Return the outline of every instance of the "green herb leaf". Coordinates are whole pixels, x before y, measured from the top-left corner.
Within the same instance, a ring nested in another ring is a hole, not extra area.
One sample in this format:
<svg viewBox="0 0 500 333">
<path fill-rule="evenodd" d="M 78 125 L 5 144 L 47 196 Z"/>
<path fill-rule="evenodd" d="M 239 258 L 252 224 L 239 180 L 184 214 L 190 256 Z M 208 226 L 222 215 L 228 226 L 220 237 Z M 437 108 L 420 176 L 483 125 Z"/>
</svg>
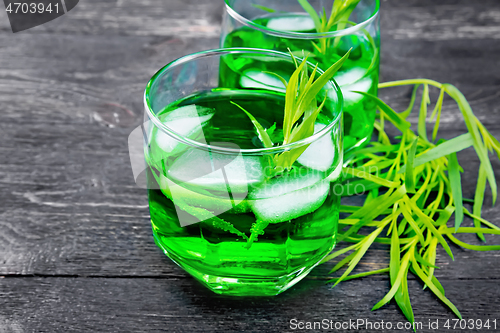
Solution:
<svg viewBox="0 0 500 333">
<path fill-rule="evenodd" d="M 462 192 L 461 183 L 461 179 L 458 161 L 455 153 L 449 155 L 449 174 L 450 184 L 453 196 L 453 200 L 455 205 L 455 228 L 458 229 L 463 221 L 464 216 L 463 209 Z"/>
<path fill-rule="evenodd" d="M 271 8 L 260 5 L 254 4 L 251 5 L 254 7 L 270 13 L 273 13 L 277 12 L 277 11 Z"/>
<path fill-rule="evenodd" d="M 381 274 L 389 272 L 389 268 L 385 268 L 383 269 L 375 270 L 371 271 L 348 276 L 344 278 L 343 277 L 343 281 L 347 281 L 352 279 L 356 279 L 372 275 Z M 327 283 L 329 283 L 337 281 L 340 278 L 332 278 L 332 279 L 326 282 Z"/>
<path fill-rule="evenodd" d="M 450 302 L 444 295 L 440 290 L 440 289 L 436 287 L 432 281 L 420 268 L 416 260 L 412 260 L 412 267 L 413 269 L 420 278 L 433 292 L 440 300 L 444 303 L 456 314 L 459 319 L 463 319 L 460 313 L 453 303 Z"/>
<path fill-rule="evenodd" d="M 420 155 L 415 158 L 413 165 L 415 167 L 420 166 L 424 164 L 437 159 L 463 150 L 472 146 L 473 144 L 472 136 L 468 133 L 464 134 L 444 142 Z M 406 170 L 406 166 L 403 166 L 399 172 L 400 173 L 404 173 Z"/>
<path fill-rule="evenodd" d="M 236 228 L 230 223 L 216 216 L 211 212 L 205 209 L 199 207 L 195 207 L 188 204 L 182 200 L 176 197 L 175 203 L 180 209 L 202 221 L 202 223 L 205 223 L 214 227 L 237 235 L 247 240 L 249 239 L 244 233 L 240 231 Z"/>
<path fill-rule="evenodd" d="M 419 137 L 416 137 L 413 142 L 408 155 L 407 166 L 405 176 L 406 185 L 407 189 L 407 192 L 411 193 L 415 193 L 415 184 L 414 165 L 414 161 L 417 148 L 418 142 Z"/>
<path fill-rule="evenodd" d="M 434 278 L 434 274 L 436 259 L 436 250 L 438 242 L 438 238 L 433 238 L 430 243 L 428 247 L 426 252 L 426 256 L 430 264 L 433 264 L 429 268 L 428 272 L 428 276 L 432 279 Z M 441 287 L 440 291 L 444 294 L 444 289 Z M 425 284 L 424 289 L 427 287 Z M 436 286 L 440 287 L 440 284 Z M 433 282 L 436 284 L 435 280 Z"/>
<path fill-rule="evenodd" d="M 330 260 L 335 258 L 343 254 L 355 249 L 360 246 L 358 244 L 354 244 L 356 245 L 353 245 L 337 251 L 329 255 L 323 259 L 320 263 L 323 263 Z"/>
<path fill-rule="evenodd" d="M 386 296 L 373 307 L 372 310 L 373 311 L 381 307 L 390 301 L 394 296 L 398 290 L 404 277 L 407 275 L 410 261 L 410 254 L 411 250 L 409 250 L 404 256 L 401 261 L 401 265 L 398 273 L 390 290 Z"/>
<path fill-rule="evenodd" d="M 322 23 L 320 18 L 317 12 L 307 0 L 298 0 L 299 3 L 308 14 L 309 14 L 313 21 L 316 28 L 317 32 L 323 32 L 322 29 Z"/>
<path fill-rule="evenodd" d="M 391 285 L 395 285 L 397 278 L 400 268 L 400 246 L 398 233 L 397 226 L 397 219 L 393 220 L 391 239 L 390 256 L 390 275 Z M 414 322 L 414 316 L 409 297 L 407 282 L 407 278 L 403 278 L 401 284 L 396 292 L 394 297 L 398 305 L 406 317 L 410 322 Z M 395 204 L 395 207 L 397 211 L 397 204 Z"/>
<path fill-rule="evenodd" d="M 371 94 L 359 91 L 353 91 L 355 92 L 371 98 L 373 99 L 377 106 L 385 115 L 400 131 L 404 133 L 408 129 L 410 128 L 411 124 L 408 122 L 398 114 L 384 102 L 376 96 Z"/>
<path fill-rule="evenodd" d="M 353 259 L 357 254 L 357 252 L 354 252 L 347 256 L 338 263 L 331 269 L 329 273 L 331 274 L 339 270 L 340 269 Z"/>
<path fill-rule="evenodd" d="M 419 240 L 422 245 L 425 243 L 424 237 L 421 229 L 417 223 L 413 218 L 411 214 L 411 212 L 408 208 L 403 202 L 401 205 L 401 210 L 403 214 L 403 215 L 412 228 L 412 229 L 416 234 Z"/>
<path fill-rule="evenodd" d="M 500 249 L 500 245 L 489 245 L 491 246 L 483 245 L 472 245 L 461 241 L 454 237 L 451 233 L 447 233 L 446 235 L 451 241 L 457 245 L 462 247 L 463 248 L 476 251 L 499 251 Z M 470 229 L 474 229 L 475 233 L 482 232 L 481 228 L 472 228 Z"/>
<path fill-rule="evenodd" d="M 264 147 L 269 148 L 273 147 L 273 143 L 270 138 L 269 135 L 264 128 L 256 119 L 256 118 L 247 111 L 242 107 L 236 103 L 232 101 L 231 102 L 231 103 L 239 108 L 246 113 L 255 127 L 264 146 Z"/>
<path fill-rule="evenodd" d="M 452 260 L 454 260 L 454 257 L 451 250 L 449 246 L 437 229 L 435 227 L 432 220 L 422 212 L 420 208 L 415 205 L 412 201 L 407 199 L 406 202 L 413 210 L 413 211 L 420 219 L 429 230 L 433 233 L 445 250 Z"/>
<path fill-rule="evenodd" d="M 473 140 L 475 150 L 481 162 L 485 169 L 487 178 L 492 191 L 493 203 L 495 203 L 497 196 L 497 186 L 494 173 L 490 162 L 488 156 L 486 147 L 482 143 L 475 117 L 469 104 L 461 92 L 455 87 L 449 84 L 442 84 L 448 94 L 456 101 L 463 115 L 466 125 Z"/>
<path fill-rule="evenodd" d="M 341 68 L 343 64 L 348 58 L 352 49 L 352 48 L 347 51 L 345 55 L 329 68 L 312 84 L 307 92 L 304 92 L 303 97 L 299 102 L 299 108 L 303 107 L 307 107 L 316 97 L 329 80 L 331 80 L 337 71 Z"/>
<path fill-rule="evenodd" d="M 486 184 L 486 173 L 485 169 L 481 163 L 479 170 L 477 185 L 474 200 L 473 210 L 473 214 L 481 218 L 481 214 L 483 203 Z M 478 219 L 474 219 L 474 224 L 476 228 L 480 227 L 481 223 Z M 481 233 L 477 233 L 478 237 L 483 241 L 485 241 L 484 235 Z"/>
<path fill-rule="evenodd" d="M 373 182 L 382 186 L 389 187 L 395 187 L 399 185 L 399 183 L 397 182 L 389 181 L 383 178 L 378 177 L 368 173 L 363 170 L 351 168 L 348 168 L 348 167 L 343 169 L 343 173 L 347 174 Z"/>
<path fill-rule="evenodd" d="M 497 226 L 480 217 L 470 213 L 464 206 L 464 212 L 469 216 L 475 220 L 476 220 L 487 226 L 489 228 L 493 229 L 500 230 L 500 227 Z"/>
<path fill-rule="evenodd" d="M 347 231 L 338 237 L 339 241 L 353 233 L 355 233 L 366 223 L 372 220 L 376 217 L 380 215 L 381 212 L 385 210 L 403 197 L 406 193 L 406 189 L 404 185 L 402 185 L 395 191 L 391 194 L 389 192 L 384 195 L 375 199 L 367 205 L 353 214 L 352 213 L 351 218 L 356 218 L 361 217 L 360 221 L 347 230 Z"/>
<path fill-rule="evenodd" d="M 277 78 L 281 81 L 285 88 L 285 90 L 287 86 L 288 84 L 288 83 L 283 77 L 278 74 L 273 72 L 264 71 L 261 73 L 263 73 L 275 76 Z"/>
<path fill-rule="evenodd" d="M 412 111 L 416 100 L 416 96 L 418 89 L 420 86 L 420 84 L 415 84 L 417 85 L 414 85 L 409 106 L 408 107 L 406 110 L 400 113 L 401 117 L 402 117 L 405 119 L 409 116 Z"/>
<path fill-rule="evenodd" d="M 442 88 L 439 95 L 435 108 L 431 116 L 431 119 L 435 119 L 434 118 L 436 114 L 437 116 L 435 124 L 433 131 L 433 141 L 435 141 L 439 127 L 443 102 L 444 98 L 445 89 Z"/>
<path fill-rule="evenodd" d="M 420 110 L 419 116 L 418 129 L 418 133 L 421 138 L 426 141 L 428 141 L 427 137 L 426 128 L 427 110 L 427 106 L 429 102 L 429 88 L 428 84 L 424 84 L 424 88 L 423 93 Z"/>
<path fill-rule="evenodd" d="M 354 255 L 349 265 L 349 266 L 342 276 L 337 280 L 333 286 L 334 287 L 339 283 L 346 277 L 347 277 L 364 255 L 375 239 L 380 233 L 383 229 L 384 228 L 379 228 L 373 232 L 363 240 L 361 247 L 357 250 L 355 257 Z"/>
</svg>

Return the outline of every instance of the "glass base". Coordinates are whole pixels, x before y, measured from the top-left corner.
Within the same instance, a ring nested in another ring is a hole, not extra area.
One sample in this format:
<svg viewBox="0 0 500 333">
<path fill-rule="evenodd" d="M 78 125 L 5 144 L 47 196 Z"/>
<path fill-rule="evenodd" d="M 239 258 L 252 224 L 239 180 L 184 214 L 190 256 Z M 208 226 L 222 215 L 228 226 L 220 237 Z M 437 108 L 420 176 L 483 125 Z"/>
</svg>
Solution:
<svg viewBox="0 0 500 333">
<path fill-rule="evenodd" d="M 321 260 L 314 265 L 302 268 L 284 276 L 265 278 L 261 277 L 257 278 L 245 277 L 229 277 L 207 274 L 194 268 L 181 258 L 168 250 L 159 240 L 160 237 L 153 231 L 154 240 L 158 247 L 162 249 L 167 256 L 174 262 L 212 291 L 218 294 L 236 296 L 274 296 L 279 294 L 293 286 L 305 277 Z"/>
</svg>

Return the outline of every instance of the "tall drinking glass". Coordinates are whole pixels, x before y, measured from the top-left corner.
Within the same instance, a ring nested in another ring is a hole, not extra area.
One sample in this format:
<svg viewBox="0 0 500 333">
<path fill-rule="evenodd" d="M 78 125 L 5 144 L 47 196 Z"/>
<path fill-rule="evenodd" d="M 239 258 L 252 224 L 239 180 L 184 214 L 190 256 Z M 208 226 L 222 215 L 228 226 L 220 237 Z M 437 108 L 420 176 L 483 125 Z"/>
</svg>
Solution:
<svg viewBox="0 0 500 333">
<path fill-rule="evenodd" d="M 339 213 L 339 196 L 334 189 L 342 167 L 342 98 L 339 86 L 329 80 L 317 97 L 318 106 L 326 97 L 326 102 L 314 125 L 314 135 L 287 145 L 264 148 L 251 120 L 236 104 L 251 113 L 273 137 L 279 143 L 283 136 L 283 123 L 285 95 L 280 87 L 235 87 L 227 82 L 236 75 L 227 76 L 227 63 L 242 62 L 263 69 L 279 68 L 281 72 L 290 75 L 296 68 L 289 54 L 274 51 L 251 49 L 222 49 L 203 52 L 183 57 L 167 65 L 155 74 L 146 87 L 144 100 L 145 108 L 144 147 L 147 167 L 149 205 L 155 243 L 176 263 L 216 293 L 238 295 L 275 295 L 285 290 L 303 278 L 334 247 Z M 296 150 L 303 151 L 290 170 L 273 176 L 269 162 L 275 155 Z M 311 73 L 314 66 L 309 62 Z"/>
<path fill-rule="evenodd" d="M 333 0 L 312 0 L 308 2 L 319 17 L 324 10 L 326 19 L 321 20 L 327 24 L 332 19 L 330 29 L 319 32 L 311 15 L 307 13 L 297 0 L 226 0 L 226 9 L 222 27 L 221 47 L 252 47 L 286 52 L 290 50 L 297 55 L 309 55 L 309 60 L 326 70 L 352 47 L 352 51 L 349 58 L 334 78 L 341 88 L 344 99 L 344 149 L 348 150 L 362 145 L 368 142 L 372 135 L 377 105 L 372 100 L 357 91 L 376 95 L 379 75 L 379 56 L 380 50 L 379 23 L 379 0 L 360 0 L 352 11 L 340 12 L 339 17 L 330 16 Z M 242 86 L 260 85 L 264 84 L 273 85 L 277 81 L 274 77 L 250 68 L 241 82 Z"/>
</svg>

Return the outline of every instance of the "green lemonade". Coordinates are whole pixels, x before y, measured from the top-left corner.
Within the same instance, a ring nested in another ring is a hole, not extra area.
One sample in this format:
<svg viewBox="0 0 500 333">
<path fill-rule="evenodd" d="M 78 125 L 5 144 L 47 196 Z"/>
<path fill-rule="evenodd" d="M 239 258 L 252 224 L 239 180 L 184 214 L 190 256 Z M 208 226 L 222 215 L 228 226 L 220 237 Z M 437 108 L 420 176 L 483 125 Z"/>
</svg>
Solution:
<svg viewBox="0 0 500 333">
<path fill-rule="evenodd" d="M 290 50 L 297 56 L 308 55 L 308 60 L 325 70 L 337 61 L 352 47 L 350 57 L 333 78 L 341 88 L 344 99 L 344 149 L 360 146 L 369 141 L 372 135 L 376 111 L 376 105 L 372 100 L 356 92 L 359 91 L 377 95 L 377 89 L 379 73 L 379 49 L 374 41 L 367 32 L 335 38 L 329 38 L 329 46 L 325 52 L 321 52 L 314 47 L 313 42 L 321 46 L 320 40 L 277 37 L 250 27 L 242 27 L 222 37 L 221 45 L 226 48 L 233 47 L 246 47 L 266 49 L 286 52 Z M 258 68 L 253 68 L 252 64 L 247 61 L 243 63 L 234 58 L 234 62 L 227 62 L 228 68 L 232 69 L 237 77 L 233 82 L 239 87 L 257 87 L 270 86 L 283 87 L 278 79 L 272 75 L 263 72 Z M 314 23 L 309 16 L 293 14 L 280 14 L 280 16 L 268 16 L 254 20 L 254 23 L 269 29 L 286 32 L 315 33 Z M 280 73 L 279 68 L 272 68 L 273 72 Z"/>
<path fill-rule="evenodd" d="M 309 146 L 290 172 L 271 178 L 265 174 L 266 156 L 241 155 L 237 158 L 177 143 L 156 127 L 151 130 L 146 155 L 150 180 L 149 203 L 154 236 L 157 244 L 169 257 L 204 284 L 215 292 L 238 295 L 275 295 L 297 282 L 311 270 L 335 245 L 340 199 L 334 192 L 334 184 L 341 168 L 342 158 L 336 155 L 333 136 L 342 134 L 333 131 Z M 214 144 L 226 141 L 242 149 L 262 148 L 261 143 L 249 118 L 230 101 L 235 102 L 250 112 L 267 128 L 275 124 L 274 138 L 278 141 L 282 133 L 283 111 L 285 102 L 283 93 L 260 90 L 218 89 L 187 97 L 172 104 L 158 114 L 159 121 L 193 140 Z M 208 165 L 213 173 L 195 178 L 189 172 Z M 319 116 L 316 124 L 319 130 L 327 125 L 318 123 L 323 119 Z M 269 224 L 259 233 L 258 223 Z"/>
</svg>

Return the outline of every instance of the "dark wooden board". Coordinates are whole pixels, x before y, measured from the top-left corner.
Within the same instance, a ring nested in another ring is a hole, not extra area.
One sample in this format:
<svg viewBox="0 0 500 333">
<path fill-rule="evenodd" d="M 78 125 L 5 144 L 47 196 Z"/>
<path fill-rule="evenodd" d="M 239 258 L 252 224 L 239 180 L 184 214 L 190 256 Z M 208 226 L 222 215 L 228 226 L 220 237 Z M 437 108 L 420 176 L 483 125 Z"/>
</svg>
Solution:
<svg viewBox="0 0 500 333">
<path fill-rule="evenodd" d="M 320 321 L 324 319 L 341 322 L 360 319 L 376 322 L 389 322 L 396 327 L 397 323 L 404 321 L 393 304 L 371 313 L 372 300 L 382 298 L 386 291 L 387 282 L 376 279 L 370 286 L 367 280 L 352 281 L 333 289 L 324 287 L 319 281 L 306 280 L 282 295 L 271 298 L 230 298 L 213 294 L 191 279 L 179 278 L 154 279 L 148 278 L 27 278 L 4 278 L 0 285 L 0 304 L 1 308 L 0 323 L 7 329 L 18 328 L 27 332 L 111 331 L 116 332 L 158 331 L 171 332 L 211 332 L 230 331 L 275 332 L 291 331 L 290 320 L 307 321 Z M 469 280 L 449 281 L 444 279 L 444 285 L 453 301 L 468 305 L 462 309 L 464 318 L 486 319 L 498 316 L 497 308 L 500 291 L 496 286 L 499 281 L 491 280 L 473 282 Z M 428 293 L 419 291 L 421 285 L 415 281 L 409 282 L 413 302 L 419 305 L 416 320 L 424 325 L 439 319 L 442 332 L 445 322 L 453 316 Z M 485 293 L 489 296 L 486 302 L 476 295 Z M 396 330 L 379 330 L 386 333 Z M 402 332 L 412 332 L 403 328 Z M 450 332 L 460 332 L 451 328 Z M 430 331 L 422 328 L 421 332 Z"/>
<path fill-rule="evenodd" d="M 0 275 L 0 314 L 0 332 L 136 331 L 286 331 L 292 318 L 307 321 L 330 319 L 336 321 L 364 318 L 374 321 L 404 322 L 404 317 L 393 303 L 375 312 L 369 310 L 390 289 L 387 277 L 381 276 L 343 283 L 331 290 L 326 284 L 330 263 L 319 267 L 293 289 L 275 298 L 234 299 L 211 294 L 163 255 L 152 240 L 145 191 L 136 187 L 133 181 L 127 149 L 127 136 L 142 120 L 142 94 L 149 77 L 166 63 L 185 54 L 217 47 L 223 0 L 80 1 L 70 13 L 44 25 L 12 35 L 5 13 L 0 15 Z M 420 77 L 456 84 L 470 101 L 475 114 L 500 139 L 500 2 L 483 0 L 397 1 L 382 1 L 382 81 Z M 453 262 L 441 250 L 439 254 L 437 274 L 451 299 L 468 319 L 487 318 L 500 320 L 498 285 L 500 255 L 495 252 L 474 252 L 452 247 L 457 261 Z M 422 291 L 420 282 L 412 278 L 410 290 L 417 321 L 453 318 L 452 314 L 427 291 Z M 465 126 L 455 105 L 449 101 L 443 111 L 441 136 L 448 138 L 464 133 Z M 472 150 L 460 154 L 459 159 L 465 170 L 463 178 L 464 196 L 473 197 L 478 162 Z M 357 271 L 384 267 L 388 261 L 387 247 L 377 246 L 370 251 Z M 381 90 L 380 96 L 395 108 L 403 110 L 408 102 L 409 88 Z M 492 208 L 488 195 L 483 216 L 500 226 L 500 204 Z M 493 162 L 496 177 L 500 179 L 500 161 Z M 500 244 L 500 237 L 488 237 L 489 244 Z M 464 240 L 479 244 L 474 236 L 463 236 Z"/>
</svg>

